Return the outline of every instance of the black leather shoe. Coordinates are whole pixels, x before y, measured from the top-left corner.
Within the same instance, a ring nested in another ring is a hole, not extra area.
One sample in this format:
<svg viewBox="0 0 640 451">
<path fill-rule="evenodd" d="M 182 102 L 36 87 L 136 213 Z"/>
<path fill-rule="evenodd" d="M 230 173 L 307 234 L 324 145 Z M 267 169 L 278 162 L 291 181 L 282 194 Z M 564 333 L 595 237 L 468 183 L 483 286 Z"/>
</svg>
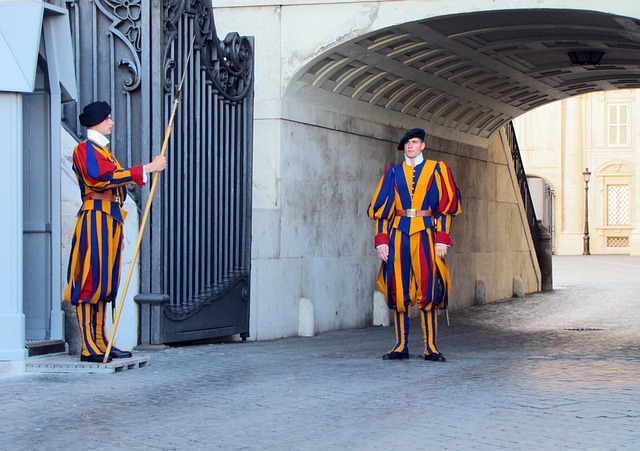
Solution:
<svg viewBox="0 0 640 451">
<path fill-rule="evenodd" d="M 393 351 L 383 355 L 382 358 L 384 360 L 398 360 L 410 358 L 408 353 L 394 352 Z"/>
<path fill-rule="evenodd" d="M 439 354 L 434 354 L 424 355 L 424 359 L 428 361 L 441 362 L 445 362 L 446 360 L 444 356 L 444 355 L 437 353 Z"/>
<path fill-rule="evenodd" d="M 113 348 L 110 351 L 110 357 L 114 359 L 126 358 L 130 358 L 132 357 L 132 353 L 128 351 L 124 351 L 119 349 Z"/>
<path fill-rule="evenodd" d="M 99 354 L 97 355 L 87 355 L 89 356 L 81 355 L 79 359 L 83 362 L 99 363 L 103 363 L 104 358 L 104 354 Z M 107 358 L 107 363 L 112 361 L 111 357 Z"/>
</svg>

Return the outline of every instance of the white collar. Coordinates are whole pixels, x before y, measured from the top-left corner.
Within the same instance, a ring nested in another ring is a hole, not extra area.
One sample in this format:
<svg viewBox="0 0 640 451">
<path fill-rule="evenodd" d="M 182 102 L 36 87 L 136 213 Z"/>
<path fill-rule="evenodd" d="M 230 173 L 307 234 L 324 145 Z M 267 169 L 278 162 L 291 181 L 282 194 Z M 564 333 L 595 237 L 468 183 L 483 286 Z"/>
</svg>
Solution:
<svg viewBox="0 0 640 451">
<path fill-rule="evenodd" d="M 110 141 L 105 136 L 98 132 L 92 129 L 88 129 L 87 132 L 87 138 L 92 140 L 96 142 L 102 146 L 105 147 L 108 145 Z"/>
<path fill-rule="evenodd" d="M 412 165 L 411 163 L 411 159 L 406 156 L 406 154 L 404 155 L 405 157 L 405 161 L 407 165 L 411 166 L 416 166 L 420 164 L 424 161 L 424 158 L 422 153 L 420 153 L 414 160 L 414 164 Z"/>
</svg>

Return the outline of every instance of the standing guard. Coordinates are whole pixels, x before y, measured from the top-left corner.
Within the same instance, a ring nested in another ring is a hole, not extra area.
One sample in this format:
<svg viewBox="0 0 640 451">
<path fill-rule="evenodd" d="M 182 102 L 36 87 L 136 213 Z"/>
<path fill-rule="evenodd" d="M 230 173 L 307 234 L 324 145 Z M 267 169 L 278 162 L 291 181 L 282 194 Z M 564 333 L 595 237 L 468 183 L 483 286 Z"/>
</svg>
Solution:
<svg viewBox="0 0 640 451">
<path fill-rule="evenodd" d="M 119 285 L 122 262 L 123 236 L 123 226 L 127 213 L 122 207 L 127 196 L 126 185 L 134 183 L 144 187 L 148 174 L 166 169 L 166 157 L 157 155 L 151 163 L 126 168 L 122 167 L 107 147 L 114 122 L 111 117 L 111 108 L 107 102 L 99 101 L 87 105 L 79 117 L 80 123 L 87 128 L 87 139 L 75 147 L 73 155 L 73 167 L 79 186 L 82 203 L 77 220 L 72 241 L 67 279 L 68 284 L 63 298 L 76 307 L 78 321 L 82 343 L 81 361 L 98 363 L 107 362 L 114 358 L 127 358 L 132 356 L 131 352 L 112 347 L 106 360 L 105 354 L 109 344 L 105 329 L 106 303 L 115 302 Z"/>
<path fill-rule="evenodd" d="M 426 147 L 424 130 L 415 128 L 410 130 L 402 137 L 397 148 L 404 151 L 404 160 L 401 164 L 388 165 L 375 191 L 368 209 L 368 216 L 376 222 L 375 244 L 378 255 L 382 261 L 378 282 L 381 291 L 385 294 L 389 308 L 395 311 L 396 344 L 391 351 L 383 355 L 383 360 L 401 360 L 409 357 L 408 341 L 411 306 L 418 304 L 424 337 L 424 360 L 444 362 L 445 358 L 436 347 L 437 323 L 437 309 L 446 309 L 450 287 L 450 278 L 445 259 L 448 248 L 454 244 L 449 235 L 452 217 L 461 212 L 461 196 L 449 169 L 443 161 L 425 160 L 422 153 Z"/>
</svg>

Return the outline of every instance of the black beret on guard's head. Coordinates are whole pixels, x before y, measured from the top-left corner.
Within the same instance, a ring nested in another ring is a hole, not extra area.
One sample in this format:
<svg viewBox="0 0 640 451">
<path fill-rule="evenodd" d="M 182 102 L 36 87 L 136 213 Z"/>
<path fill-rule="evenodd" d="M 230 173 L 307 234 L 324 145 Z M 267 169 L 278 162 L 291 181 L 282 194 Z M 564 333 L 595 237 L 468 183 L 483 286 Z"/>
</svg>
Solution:
<svg viewBox="0 0 640 451">
<path fill-rule="evenodd" d="M 418 128 L 413 128 L 406 132 L 400 141 L 397 148 L 399 150 L 404 150 L 404 146 L 406 142 L 413 138 L 418 138 L 423 141 L 425 140 L 426 133 L 424 129 Z"/>
<path fill-rule="evenodd" d="M 111 107 L 107 102 L 101 101 L 97 101 L 84 106 L 83 113 L 79 115 L 80 124 L 86 127 L 90 127 L 99 124 L 107 118 L 111 112 Z"/>
</svg>

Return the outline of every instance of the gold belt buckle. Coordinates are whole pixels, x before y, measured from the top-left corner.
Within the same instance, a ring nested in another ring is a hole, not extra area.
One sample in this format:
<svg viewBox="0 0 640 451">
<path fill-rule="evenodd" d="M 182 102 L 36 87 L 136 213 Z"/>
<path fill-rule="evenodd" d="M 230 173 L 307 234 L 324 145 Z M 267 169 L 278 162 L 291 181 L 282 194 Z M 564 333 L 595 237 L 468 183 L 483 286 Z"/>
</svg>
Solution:
<svg viewBox="0 0 640 451">
<path fill-rule="evenodd" d="M 407 217 L 412 218 L 418 217 L 417 216 L 417 209 L 407 209 Z"/>
</svg>

